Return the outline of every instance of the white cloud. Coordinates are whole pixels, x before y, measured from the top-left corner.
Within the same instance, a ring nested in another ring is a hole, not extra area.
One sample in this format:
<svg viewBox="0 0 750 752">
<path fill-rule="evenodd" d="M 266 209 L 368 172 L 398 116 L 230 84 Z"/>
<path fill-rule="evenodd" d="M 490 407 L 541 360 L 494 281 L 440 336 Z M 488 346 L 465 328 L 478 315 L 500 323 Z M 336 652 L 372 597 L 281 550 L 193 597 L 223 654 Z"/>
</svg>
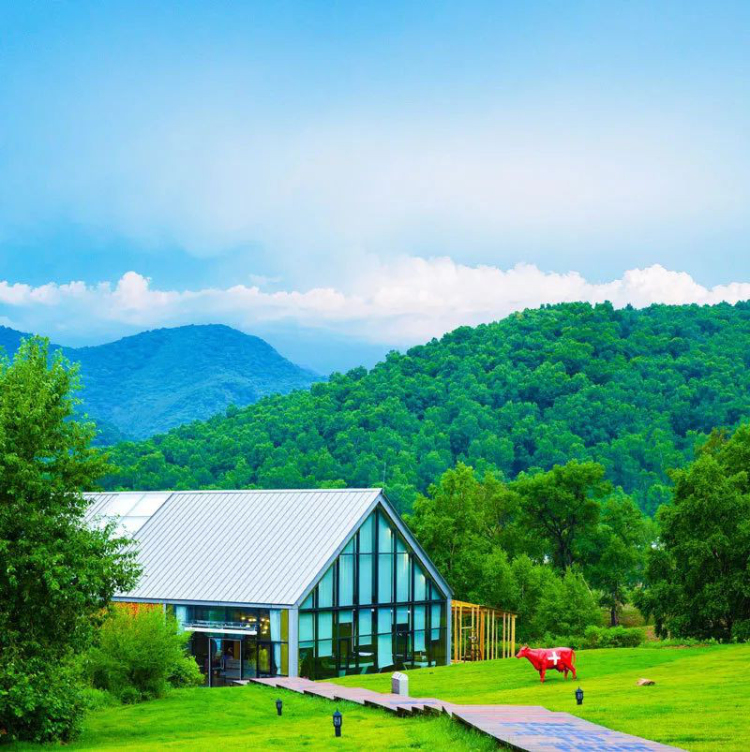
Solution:
<svg viewBox="0 0 750 752">
<path fill-rule="evenodd" d="M 363 270 L 343 288 L 322 287 L 305 290 L 266 291 L 257 285 L 175 291 L 155 289 L 145 277 L 131 270 L 113 285 L 105 282 L 90 287 L 80 282 L 59 285 L 51 283 L 36 287 L 0 281 L 0 312 L 8 313 L 18 327 L 54 336 L 58 333 L 76 337 L 113 336 L 137 329 L 193 323 L 226 323 L 250 332 L 270 323 L 337 332 L 369 341 L 398 346 L 419 343 L 464 324 L 474 325 L 502 318 L 511 312 L 548 303 L 577 301 L 600 302 L 608 300 L 618 307 L 628 304 L 640 307 L 659 302 L 675 304 L 733 302 L 750 298 L 750 282 L 735 282 L 708 288 L 698 283 L 687 273 L 668 270 L 659 265 L 626 271 L 620 278 L 600 283 L 590 282 L 577 272 L 547 273 L 532 265 L 521 264 L 507 270 L 491 266 L 466 266 L 446 257 L 432 258 L 404 257 Z"/>
</svg>

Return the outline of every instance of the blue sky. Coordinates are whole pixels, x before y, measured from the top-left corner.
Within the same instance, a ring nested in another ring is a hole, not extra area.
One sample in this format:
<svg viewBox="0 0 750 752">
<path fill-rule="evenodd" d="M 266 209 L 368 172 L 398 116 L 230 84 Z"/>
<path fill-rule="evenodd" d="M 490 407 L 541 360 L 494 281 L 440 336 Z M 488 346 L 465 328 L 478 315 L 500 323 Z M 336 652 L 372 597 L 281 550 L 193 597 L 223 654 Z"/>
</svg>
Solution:
<svg viewBox="0 0 750 752">
<path fill-rule="evenodd" d="M 220 321 L 267 337 L 284 351 L 323 370 L 368 361 L 390 346 L 407 346 L 456 326 L 500 317 L 519 307 L 552 300 L 613 298 L 619 302 L 706 302 L 750 296 L 750 252 L 750 5 L 743 3 L 641 2 L 515 3 L 202 3 L 0 2 L 0 322 L 74 344 L 96 342 L 155 326 Z"/>
</svg>

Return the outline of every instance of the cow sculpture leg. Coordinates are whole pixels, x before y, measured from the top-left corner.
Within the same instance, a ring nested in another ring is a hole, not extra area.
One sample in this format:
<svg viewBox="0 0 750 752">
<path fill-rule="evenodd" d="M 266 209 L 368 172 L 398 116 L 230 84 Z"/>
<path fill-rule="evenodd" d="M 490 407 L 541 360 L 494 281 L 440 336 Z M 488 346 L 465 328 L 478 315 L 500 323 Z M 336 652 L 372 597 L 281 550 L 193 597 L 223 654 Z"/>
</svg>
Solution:
<svg viewBox="0 0 750 752">
<path fill-rule="evenodd" d="M 540 675 L 540 680 L 543 684 L 545 680 L 546 671 L 546 667 L 542 666 L 539 671 Z"/>
</svg>

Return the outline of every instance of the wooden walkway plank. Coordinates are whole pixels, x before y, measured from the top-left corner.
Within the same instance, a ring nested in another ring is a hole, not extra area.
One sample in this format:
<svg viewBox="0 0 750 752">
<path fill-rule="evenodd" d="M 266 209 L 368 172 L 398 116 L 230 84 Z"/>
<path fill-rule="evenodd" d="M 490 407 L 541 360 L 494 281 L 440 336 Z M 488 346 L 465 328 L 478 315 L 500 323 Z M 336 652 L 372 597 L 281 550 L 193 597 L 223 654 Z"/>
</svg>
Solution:
<svg viewBox="0 0 750 752">
<path fill-rule="evenodd" d="M 492 705 L 461 705 L 432 698 L 414 698 L 388 693 L 382 693 L 358 687 L 348 687 L 326 682 L 316 682 L 295 677 L 275 677 L 249 680 L 264 686 L 282 688 L 335 701 L 347 701 L 382 709 L 401 716 L 423 713 L 437 715 L 445 713 L 466 726 L 490 736 L 510 748 L 523 752 L 680 752 L 676 748 L 609 729 L 565 712 L 554 712 L 540 706 Z"/>
</svg>

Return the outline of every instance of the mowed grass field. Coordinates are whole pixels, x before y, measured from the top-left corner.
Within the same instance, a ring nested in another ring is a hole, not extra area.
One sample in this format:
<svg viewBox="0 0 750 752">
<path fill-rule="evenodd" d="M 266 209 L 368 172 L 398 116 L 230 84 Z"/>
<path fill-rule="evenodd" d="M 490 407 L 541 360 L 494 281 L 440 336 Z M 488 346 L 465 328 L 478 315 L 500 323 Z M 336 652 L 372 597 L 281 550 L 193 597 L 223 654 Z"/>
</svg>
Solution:
<svg viewBox="0 0 750 752">
<path fill-rule="evenodd" d="M 562 674 L 548 672 L 543 686 L 529 661 L 512 659 L 409 671 L 411 695 L 437 698 L 468 704 L 516 704 L 541 705 L 554 711 L 566 711 L 607 727 L 698 752 L 721 750 L 750 751 L 750 644 L 697 648 L 645 648 L 578 651 L 577 656 L 578 682 L 565 681 Z M 389 677 L 381 675 L 338 678 L 337 683 L 362 686 L 381 691 L 389 691 Z M 585 693 L 583 706 L 576 706 L 573 692 L 579 684 Z M 642 677 L 654 680 L 655 686 L 638 687 L 635 682 Z"/>
<path fill-rule="evenodd" d="M 434 718 L 425 717 L 399 718 L 380 710 L 366 708 L 350 703 L 334 703 L 327 700 L 250 684 L 240 688 L 202 688 L 175 690 L 165 698 L 136 705 L 109 707 L 91 712 L 87 717 L 83 734 L 76 742 L 63 748 L 73 750 L 198 750 L 208 752 L 235 750 L 446 750 L 487 752 L 498 749 L 489 739 L 463 727 L 446 717 Z M 334 738 L 332 715 L 337 707 L 343 715 L 342 738 Z M 43 745 L 18 744 L 10 747 L 15 750 L 49 750 Z M 279 697 L 283 702 L 283 716 L 277 717 L 275 701 Z"/>
<path fill-rule="evenodd" d="M 577 652 L 579 682 L 565 681 L 561 674 L 551 673 L 543 686 L 528 661 L 513 659 L 409 671 L 411 696 L 435 697 L 460 703 L 542 705 L 553 710 L 567 711 L 606 726 L 697 752 L 750 749 L 750 645 L 695 648 L 648 648 L 584 651 Z M 332 750 L 496 750 L 496 745 L 445 717 L 398 718 L 378 710 L 252 685 L 241 688 L 177 690 L 163 699 L 132 706 L 109 707 L 89 713 L 82 737 L 67 749 L 124 750 L 238 750 L 243 749 Z M 336 680 L 342 684 L 364 686 L 380 691 L 389 691 L 390 675 L 349 676 Z M 343 715 L 343 737 L 334 739 L 331 717 L 337 706 Z M 585 690 L 584 705 L 577 707 L 573 693 L 578 684 Z M 284 703 L 283 717 L 277 718 L 274 703 L 278 696 Z M 654 679 L 656 686 L 636 687 L 639 677 Z M 45 749 L 37 745 L 15 745 L 15 749 Z"/>
</svg>

